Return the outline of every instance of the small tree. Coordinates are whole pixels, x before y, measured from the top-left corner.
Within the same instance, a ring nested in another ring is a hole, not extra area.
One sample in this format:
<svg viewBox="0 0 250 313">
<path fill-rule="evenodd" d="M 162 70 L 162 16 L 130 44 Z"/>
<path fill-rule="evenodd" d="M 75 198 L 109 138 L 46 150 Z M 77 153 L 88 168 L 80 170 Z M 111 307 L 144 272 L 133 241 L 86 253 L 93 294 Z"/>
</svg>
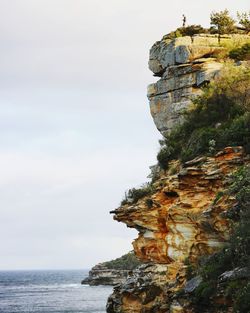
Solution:
<svg viewBox="0 0 250 313">
<path fill-rule="evenodd" d="M 235 22 L 233 18 L 231 16 L 230 18 L 229 12 L 226 8 L 224 11 L 216 12 L 212 12 L 210 16 L 210 25 L 211 23 L 212 27 L 215 27 L 218 33 L 218 41 L 220 44 L 221 35 L 223 34 L 227 34 L 231 33 L 235 31 Z"/>
<path fill-rule="evenodd" d="M 237 12 L 237 18 L 239 23 L 242 27 L 247 33 L 250 32 L 250 11 L 248 12 L 242 12 L 244 13 Z"/>
</svg>

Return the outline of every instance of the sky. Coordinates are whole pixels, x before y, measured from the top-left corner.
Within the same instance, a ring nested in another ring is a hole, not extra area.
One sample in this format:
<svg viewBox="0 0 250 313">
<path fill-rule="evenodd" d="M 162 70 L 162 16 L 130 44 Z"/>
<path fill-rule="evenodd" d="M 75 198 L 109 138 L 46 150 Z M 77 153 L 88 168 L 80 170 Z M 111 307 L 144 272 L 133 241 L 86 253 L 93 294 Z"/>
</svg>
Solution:
<svg viewBox="0 0 250 313">
<path fill-rule="evenodd" d="M 0 0 L 0 130 L 0 270 L 27 269 L 87 269 L 99 262 L 118 257 L 132 249 L 131 243 L 138 233 L 113 220 L 109 212 L 118 206 L 128 188 L 139 186 L 147 180 L 150 165 L 155 164 L 160 136 L 151 118 L 146 93 L 147 84 L 156 81 L 147 67 L 149 49 L 155 41 L 160 40 L 163 35 L 180 26 L 182 22 L 182 14 L 186 15 L 188 24 L 201 24 L 208 27 L 210 12 L 228 8 L 234 16 L 237 11 L 249 11 L 248 0 L 212 0 L 208 1 L 188 0 L 171 1 L 154 0 Z"/>
</svg>

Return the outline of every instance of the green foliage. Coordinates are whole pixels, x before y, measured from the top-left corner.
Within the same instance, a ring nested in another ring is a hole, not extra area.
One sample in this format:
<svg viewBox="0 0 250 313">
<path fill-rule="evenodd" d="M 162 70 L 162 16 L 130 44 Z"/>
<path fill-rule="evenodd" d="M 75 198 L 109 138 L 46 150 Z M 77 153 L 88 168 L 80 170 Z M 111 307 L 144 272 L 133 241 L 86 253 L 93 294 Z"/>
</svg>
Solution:
<svg viewBox="0 0 250 313">
<path fill-rule="evenodd" d="M 229 12 L 226 8 L 224 11 L 214 12 L 211 13 L 210 18 L 210 22 L 213 28 L 214 26 L 219 35 L 232 33 L 235 32 L 235 22 L 233 18 L 229 15 Z M 220 35 L 219 37 L 219 42 L 220 40 Z"/>
<path fill-rule="evenodd" d="M 145 183 L 139 188 L 132 188 L 128 190 L 129 191 L 125 193 L 125 198 L 122 200 L 121 205 L 129 204 L 129 203 L 133 204 L 137 203 L 139 199 L 143 198 L 143 197 L 151 195 L 154 191 L 154 188 L 152 184 L 150 183 Z"/>
<path fill-rule="evenodd" d="M 134 269 L 141 264 L 142 264 L 136 257 L 133 251 L 126 254 L 119 258 L 103 263 L 108 269 L 125 270 L 132 270 Z"/>
<path fill-rule="evenodd" d="M 215 287 L 215 284 L 211 284 L 211 282 L 203 282 L 196 288 L 194 298 L 194 302 L 200 305 L 201 304 L 209 304 L 210 300 L 210 297 L 213 295 Z"/>
<path fill-rule="evenodd" d="M 227 146 L 233 146 L 242 145 L 250 154 L 250 69 L 243 66 L 234 66 L 229 63 L 221 73 L 221 76 L 216 79 L 203 89 L 203 94 L 194 100 L 194 109 L 186 114 L 186 118 L 184 123 L 176 127 L 168 136 L 162 145 L 157 157 L 160 166 L 165 170 L 168 168 L 168 162 L 176 158 L 180 158 L 183 162 L 189 160 L 201 154 L 211 154 Z"/>
<path fill-rule="evenodd" d="M 247 33 L 250 31 L 250 11 L 248 12 L 242 12 L 244 13 L 237 12 L 237 18 L 239 22 L 239 23 Z"/>
<path fill-rule="evenodd" d="M 189 25 L 189 26 L 177 28 L 175 31 L 173 31 L 164 37 L 167 39 L 172 39 L 185 36 L 192 36 L 196 34 L 204 33 L 208 33 L 208 30 L 204 28 L 200 25 Z"/>
<path fill-rule="evenodd" d="M 242 288 L 238 289 L 237 288 L 237 292 L 235 296 L 234 312 L 239 312 L 241 313 L 250 312 L 250 283 L 249 283 Z"/>
<path fill-rule="evenodd" d="M 250 43 L 247 43 L 242 46 L 243 47 L 233 49 L 229 52 L 229 56 L 230 58 L 238 61 L 243 60 L 250 60 Z"/>
</svg>

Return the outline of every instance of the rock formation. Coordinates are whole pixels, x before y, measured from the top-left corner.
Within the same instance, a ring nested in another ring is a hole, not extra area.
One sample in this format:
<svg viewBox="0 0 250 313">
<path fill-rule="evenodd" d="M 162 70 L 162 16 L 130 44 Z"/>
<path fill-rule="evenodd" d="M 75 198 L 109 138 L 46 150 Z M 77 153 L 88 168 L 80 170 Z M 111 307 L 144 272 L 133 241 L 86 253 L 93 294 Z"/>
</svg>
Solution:
<svg viewBox="0 0 250 313">
<path fill-rule="evenodd" d="M 171 40 L 167 36 L 154 44 L 150 51 L 149 64 L 149 69 L 157 76 L 161 77 L 156 83 L 148 85 L 148 96 L 150 103 L 150 110 L 156 126 L 163 136 L 166 136 L 173 127 L 175 125 L 183 120 L 183 111 L 188 110 L 192 103 L 192 99 L 201 92 L 201 87 L 215 77 L 219 72 L 224 63 L 217 56 L 223 52 L 224 48 L 218 45 L 217 35 L 203 34 L 191 36 L 181 37 Z M 250 36 L 238 35 L 227 35 L 222 38 L 221 43 L 227 44 L 230 42 L 239 43 Z"/>
<path fill-rule="evenodd" d="M 116 285 L 122 283 L 124 283 L 128 276 L 129 276 L 130 270 L 123 270 L 119 269 L 119 270 L 114 269 L 110 269 L 102 263 L 95 265 L 89 272 L 89 273 L 88 277 L 82 280 L 80 284 L 87 284 L 92 286 L 101 285 Z"/>
<path fill-rule="evenodd" d="M 152 184 L 154 191 L 149 195 L 143 197 L 134 203 L 127 203 L 112 211 L 115 220 L 125 223 L 129 227 L 137 229 L 139 233 L 133 243 L 135 254 L 145 263 L 136 269 L 126 282 L 115 287 L 113 294 L 108 298 L 107 313 L 189 313 L 194 312 L 188 301 L 178 296 L 181 290 L 188 292 L 192 291 L 201 283 L 201 278 L 197 277 L 188 282 L 186 277 L 187 263 L 195 264 L 200 256 L 210 254 L 220 249 L 228 239 L 230 232 L 230 222 L 227 216 L 227 210 L 235 204 L 235 198 L 220 192 L 227 188 L 230 176 L 242 165 L 250 161 L 241 147 L 227 147 L 213 156 L 200 156 L 183 164 L 179 161 L 171 161 L 167 171 L 158 171 L 158 177 Z M 150 52 L 149 68 L 155 75 L 161 78 L 155 83 L 148 86 L 148 94 L 151 112 L 156 126 L 163 136 L 167 135 L 172 128 L 183 120 L 183 112 L 192 105 L 192 98 L 201 92 L 201 86 L 208 82 L 218 74 L 223 64 L 215 58 L 224 49 L 218 46 L 217 36 L 212 35 L 199 35 L 192 37 L 184 37 L 171 40 L 165 37 L 160 41 L 155 43 Z M 224 40 L 236 40 L 237 36 L 225 36 Z"/>
<path fill-rule="evenodd" d="M 194 262 L 202 255 L 210 254 L 220 248 L 227 239 L 230 231 L 229 221 L 226 217 L 227 209 L 232 206 L 235 200 L 227 196 L 216 199 L 220 193 L 227 186 L 228 178 L 239 166 L 246 162 L 244 153 L 241 147 L 228 147 L 213 157 L 203 157 L 187 162 L 183 166 L 172 164 L 177 169 L 177 174 L 171 174 L 171 166 L 169 172 L 163 175 L 155 183 L 155 193 L 149 197 L 153 200 L 153 207 L 149 209 L 146 203 L 147 197 L 141 199 L 134 205 L 124 205 L 114 211 L 114 219 L 125 223 L 129 227 L 137 228 L 139 235 L 133 244 L 136 255 L 142 260 L 147 263 L 135 271 L 133 276 L 124 284 L 115 288 L 114 293 L 109 299 L 108 312 L 124 312 L 128 313 L 155 312 L 159 313 L 172 312 L 190 312 L 184 309 L 184 304 L 177 303 L 174 298 L 175 292 L 185 286 L 185 261 Z"/>
<path fill-rule="evenodd" d="M 97 264 L 89 272 L 88 277 L 82 280 L 81 284 L 86 284 L 94 286 L 95 285 L 116 285 L 124 282 L 128 278 L 130 274 L 135 268 L 141 264 L 141 263 L 135 255 L 134 251 L 131 251 L 126 254 L 120 257 L 113 260 Z"/>
</svg>

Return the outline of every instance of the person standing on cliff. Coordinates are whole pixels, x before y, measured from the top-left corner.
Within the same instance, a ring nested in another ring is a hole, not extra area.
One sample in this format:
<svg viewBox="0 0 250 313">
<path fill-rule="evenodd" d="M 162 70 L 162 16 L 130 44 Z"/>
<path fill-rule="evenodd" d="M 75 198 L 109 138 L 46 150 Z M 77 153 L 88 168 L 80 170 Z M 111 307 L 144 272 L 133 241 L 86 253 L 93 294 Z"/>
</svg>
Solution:
<svg viewBox="0 0 250 313">
<path fill-rule="evenodd" d="M 183 13 L 182 17 L 183 15 L 183 22 L 182 27 L 186 27 L 186 17 Z"/>
</svg>

